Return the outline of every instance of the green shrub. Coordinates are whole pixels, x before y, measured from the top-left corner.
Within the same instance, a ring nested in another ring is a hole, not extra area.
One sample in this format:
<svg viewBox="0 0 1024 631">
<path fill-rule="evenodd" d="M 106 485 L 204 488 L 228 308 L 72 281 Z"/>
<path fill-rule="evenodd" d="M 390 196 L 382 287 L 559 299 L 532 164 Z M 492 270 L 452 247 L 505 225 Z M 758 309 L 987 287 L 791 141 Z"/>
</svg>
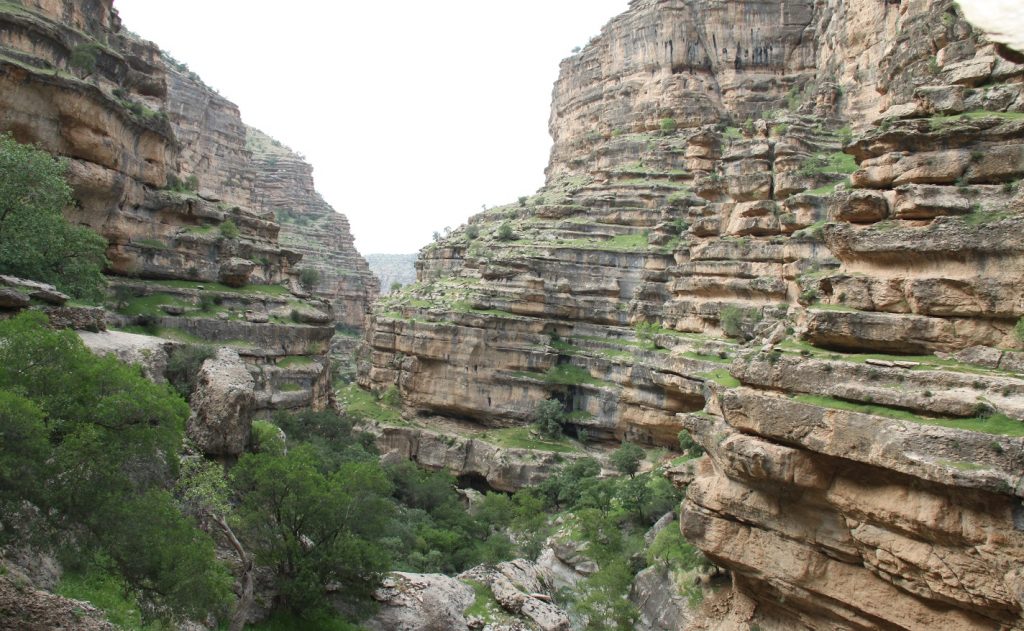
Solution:
<svg viewBox="0 0 1024 631">
<path fill-rule="evenodd" d="M 695 456 L 700 456 L 704 454 L 704 450 L 702 446 L 695 441 L 687 430 L 681 430 L 678 435 L 678 440 L 681 450 Z"/>
<path fill-rule="evenodd" d="M 1019 319 L 1014 328 L 1014 332 L 1018 340 L 1024 343 L 1024 317 Z"/>
<path fill-rule="evenodd" d="M 497 234 L 497 239 L 500 241 L 512 241 L 515 237 L 514 232 L 512 226 L 507 222 L 503 222 L 499 227 Z"/>
<path fill-rule="evenodd" d="M 752 335 L 751 329 L 755 325 L 762 319 L 762 315 L 759 309 L 753 308 L 745 308 L 729 305 L 722 308 L 720 312 L 720 324 L 723 331 L 728 337 L 749 339 Z"/>
<path fill-rule="evenodd" d="M 538 403 L 532 415 L 532 420 L 540 433 L 546 437 L 554 439 L 560 437 L 563 432 L 563 428 L 568 419 L 562 403 L 555 399 L 548 399 Z"/>
<path fill-rule="evenodd" d="M 632 443 L 625 442 L 611 455 L 611 461 L 614 467 L 621 473 L 634 477 L 640 466 L 645 454 L 643 449 Z"/>
<path fill-rule="evenodd" d="M 677 122 L 674 118 L 663 118 L 660 122 L 660 128 L 663 133 L 671 133 L 676 131 L 678 127 Z"/>
<path fill-rule="evenodd" d="M 281 437 L 280 429 L 272 423 L 265 420 L 258 419 L 253 421 L 252 426 L 252 443 L 253 451 L 261 453 L 283 453 L 285 444 Z"/>
<path fill-rule="evenodd" d="M 188 345 L 175 347 L 171 352 L 167 365 L 165 376 L 178 393 L 187 400 L 190 396 L 195 386 L 199 371 L 205 361 L 214 357 L 217 351 L 214 347 L 206 345 Z"/>
<path fill-rule="evenodd" d="M 102 49 L 97 43 L 81 44 L 72 49 L 71 54 L 68 60 L 68 66 L 81 73 L 83 78 L 90 76 L 95 72 L 97 65 L 97 58 Z"/>
<path fill-rule="evenodd" d="M 314 289 L 321 279 L 320 272 L 314 268 L 302 268 L 299 272 L 299 280 L 302 287 L 308 291 Z"/>
<path fill-rule="evenodd" d="M 0 273 L 13 275 L 49 283 L 77 298 L 100 301 L 106 284 L 101 272 L 106 263 L 106 240 L 89 229 L 71 225 L 63 216 L 63 209 L 73 204 L 72 191 L 63 178 L 67 164 L 31 146 L 19 144 L 8 134 L 0 134 Z"/>
<path fill-rule="evenodd" d="M 232 219 L 228 219 L 219 225 L 219 230 L 221 235 L 227 239 L 236 239 L 240 233 L 238 227 Z"/>
<path fill-rule="evenodd" d="M 476 240 L 479 236 L 479 228 L 473 224 L 469 224 L 466 229 L 465 232 L 467 239 L 472 240 Z"/>
</svg>

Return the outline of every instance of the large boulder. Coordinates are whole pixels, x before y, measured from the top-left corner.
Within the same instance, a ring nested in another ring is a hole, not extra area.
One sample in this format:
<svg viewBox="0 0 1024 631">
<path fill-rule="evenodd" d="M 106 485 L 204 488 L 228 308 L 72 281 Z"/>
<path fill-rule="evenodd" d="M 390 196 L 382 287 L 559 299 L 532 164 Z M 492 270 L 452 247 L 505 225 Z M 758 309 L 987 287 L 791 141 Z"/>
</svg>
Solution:
<svg viewBox="0 0 1024 631">
<path fill-rule="evenodd" d="M 187 425 L 187 434 L 207 456 L 236 456 L 242 453 L 250 441 L 252 411 L 256 401 L 254 380 L 236 351 L 222 347 L 214 357 L 205 361 L 199 372 L 196 388 L 191 397 L 190 403 L 192 414 Z"/>
<path fill-rule="evenodd" d="M 463 613 L 475 600 L 475 593 L 472 587 L 461 581 L 441 574 L 416 574 L 396 572 L 387 576 L 373 597 L 380 603 L 380 609 L 374 617 L 362 624 L 371 631 L 468 631 L 469 627 Z"/>
<path fill-rule="evenodd" d="M 126 363 L 138 365 L 142 370 L 146 378 L 158 383 L 164 383 L 170 349 L 178 343 L 157 337 L 114 331 L 97 332 L 78 331 L 79 336 L 92 353 L 100 356 L 111 355 Z"/>
</svg>

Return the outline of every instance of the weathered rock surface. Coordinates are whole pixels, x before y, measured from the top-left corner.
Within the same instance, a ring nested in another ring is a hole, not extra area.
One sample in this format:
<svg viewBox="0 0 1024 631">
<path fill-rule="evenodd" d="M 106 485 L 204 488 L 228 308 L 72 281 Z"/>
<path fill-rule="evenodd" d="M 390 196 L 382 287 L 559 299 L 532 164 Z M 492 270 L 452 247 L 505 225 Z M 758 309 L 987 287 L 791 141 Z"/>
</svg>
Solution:
<svg viewBox="0 0 1024 631">
<path fill-rule="evenodd" d="M 546 187 L 520 203 L 489 210 L 419 254 L 417 286 L 382 299 L 373 312 L 360 357 L 359 384 L 376 391 L 397 387 L 408 415 L 456 417 L 493 428 L 526 424 L 539 400 L 555 398 L 574 416 L 569 431 L 585 430 L 591 439 L 676 447 L 678 431 L 687 429 L 709 456 L 670 471 L 672 480 L 688 486 L 682 532 L 732 577 L 732 592 L 716 604 L 715 619 L 694 616 L 689 625 L 706 629 L 1022 629 L 1020 503 L 1024 480 L 1024 339 L 1015 330 L 1024 314 L 1021 224 L 1024 219 L 1024 64 L 971 26 L 952 2 L 700 2 L 636 0 L 581 52 L 563 62 L 549 125 L 554 140 Z M 553 552 L 545 562 L 568 584 L 575 572 Z"/>
<path fill-rule="evenodd" d="M 190 401 L 190 406 L 193 411 L 186 427 L 187 434 L 205 455 L 220 457 L 234 457 L 240 455 L 250 443 L 252 412 L 256 402 L 253 380 L 238 354 L 229 348 L 218 349 L 216 356 L 204 362 L 197 377 L 197 384 Z"/>
<path fill-rule="evenodd" d="M 118 627 L 107 621 L 101 611 L 89 603 L 70 599 L 39 590 L 29 584 L 22 576 L 0 576 L 0 628 L 24 631 L 116 631 Z"/>
<path fill-rule="evenodd" d="M 0 130 L 68 159 L 68 176 L 77 204 L 65 212 L 71 221 L 91 227 L 108 240 L 109 273 L 117 279 L 141 279 L 113 283 L 114 309 L 135 316 L 131 299 L 162 294 L 160 329 L 183 330 L 216 343 L 264 343 L 236 331 L 211 325 L 226 312 L 181 295 L 182 285 L 218 284 L 237 289 L 230 298 L 238 312 L 263 311 L 265 293 L 248 290 L 255 285 L 282 297 L 274 325 L 304 329 L 310 322 L 329 330 L 336 321 L 357 329 L 377 288 L 364 262 L 354 249 L 345 218 L 327 207 L 313 189 L 311 167 L 289 151 L 282 169 L 268 171 L 263 155 L 247 146 L 249 131 L 242 122 L 238 108 L 158 48 L 123 29 L 111 2 L 103 0 L 42 1 L 0 6 Z M 282 369 L 264 384 L 263 407 L 327 406 L 329 402 L 328 344 L 319 344 L 290 352 L 322 368 L 315 378 Z M 296 239 L 287 232 L 282 238 L 273 207 L 285 198 L 293 221 L 324 222 L 314 247 L 299 252 L 288 248 Z M 323 268 L 324 296 L 339 307 L 336 312 L 299 287 L 302 254 Z M 103 331 L 106 325 L 73 310 L 55 310 L 50 315 L 59 325 Z M 71 51 L 85 44 L 96 44 L 96 71 L 87 76 L 70 64 Z M 60 306 L 61 294 L 39 288 L 30 292 L 32 299 Z M 243 354 L 256 372 L 268 361 L 253 354 Z M 177 286 L 137 292 L 147 284 L 177 282 Z M 153 323 L 117 319 L 117 326 L 149 325 Z M 10 294 L 5 301 L 13 307 L 23 306 L 20 297 Z M 181 311 L 187 299 L 201 315 Z M 290 311 L 303 315 L 292 323 Z"/>
<path fill-rule="evenodd" d="M 439 574 L 426 575 L 397 572 L 389 575 L 374 597 L 380 604 L 380 610 L 374 617 L 362 624 L 372 631 L 468 631 L 468 626 L 463 612 L 475 601 L 475 594 L 473 588 L 460 580 Z"/>
</svg>

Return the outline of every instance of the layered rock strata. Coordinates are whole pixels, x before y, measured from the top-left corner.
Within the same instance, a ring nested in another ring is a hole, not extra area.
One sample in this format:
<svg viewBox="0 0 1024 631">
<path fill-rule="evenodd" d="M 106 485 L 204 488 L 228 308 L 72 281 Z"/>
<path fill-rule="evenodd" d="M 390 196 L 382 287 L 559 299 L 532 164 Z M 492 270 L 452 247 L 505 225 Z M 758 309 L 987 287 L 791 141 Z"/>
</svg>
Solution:
<svg viewBox="0 0 1024 631">
<path fill-rule="evenodd" d="M 397 388 L 409 413 L 448 416 L 499 428 L 529 423 L 538 401 L 554 397 L 572 414 L 569 429 L 601 441 L 631 440 L 671 448 L 685 428 L 709 455 L 673 477 L 688 490 L 681 527 L 686 536 L 732 576 L 731 609 L 690 623 L 693 628 L 830 629 L 1024 629 L 1021 575 L 1024 479 L 1023 263 L 1019 236 L 1024 220 L 1024 64 L 971 27 L 952 2 L 717 2 L 636 0 L 581 52 L 563 63 L 551 115 L 553 147 L 547 185 L 538 194 L 471 218 L 468 225 L 420 252 L 417 284 L 377 303 L 361 354 L 360 384 L 375 391 Z"/>
<path fill-rule="evenodd" d="M 66 211 L 70 220 L 91 227 L 107 239 L 112 289 L 110 324 L 185 342 L 233 346 L 246 361 L 257 386 L 259 409 L 327 405 L 330 396 L 329 351 L 334 326 L 358 327 L 377 286 L 352 244 L 345 218 L 333 212 L 314 192 L 310 166 L 288 152 L 279 170 L 269 169 L 268 157 L 247 147 L 248 132 L 235 106 L 158 48 L 124 30 L 110 0 L 27 1 L 0 6 L 0 129 L 68 160 L 68 179 L 74 190 L 76 205 Z M 275 217 L 274 208 L 286 203 L 294 219 L 322 226 L 317 235 L 296 236 Z M 321 270 L 321 285 L 312 294 L 301 286 L 300 270 L 305 266 Z M 291 243 L 319 239 L 316 246 L 302 251 L 290 248 Z"/>
</svg>

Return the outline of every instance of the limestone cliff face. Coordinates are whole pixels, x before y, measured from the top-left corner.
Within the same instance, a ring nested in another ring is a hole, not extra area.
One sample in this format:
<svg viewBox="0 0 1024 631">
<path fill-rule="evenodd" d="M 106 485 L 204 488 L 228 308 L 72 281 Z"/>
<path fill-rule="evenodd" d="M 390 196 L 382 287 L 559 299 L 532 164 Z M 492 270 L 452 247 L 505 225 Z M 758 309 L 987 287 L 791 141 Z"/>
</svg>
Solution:
<svg viewBox="0 0 1024 631">
<path fill-rule="evenodd" d="M 1024 220 L 1024 66 L 975 31 L 949 1 L 745 2 L 636 0 L 581 52 L 563 63 L 550 121 L 554 143 L 547 184 L 536 196 L 474 216 L 466 227 L 420 253 L 418 284 L 378 303 L 363 347 L 359 383 L 378 391 L 396 385 L 410 411 L 453 416 L 495 426 L 524 424 L 539 400 L 556 397 L 591 438 L 671 446 L 686 428 L 709 454 L 675 479 L 689 486 L 682 523 L 685 535 L 732 575 L 731 611 L 690 625 L 708 629 L 1024 629 L 1024 507 L 1024 331 L 1022 230 Z"/>
<path fill-rule="evenodd" d="M 27 0 L 0 6 L 0 130 L 68 159 L 68 176 L 78 203 L 66 212 L 73 221 L 92 227 L 107 239 L 113 290 L 109 320 L 112 326 L 146 325 L 148 331 L 185 341 L 233 345 L 248 363 L 259 393 L 257 408 L 327 405 L 330 390 L 327 355 L 334 329 L 336 305 L 343 325 L 358 325 L 377 288 L 353 246 L 344 217 L 334 220 L 339 229 L 322 242 L 315 264 L 330 266 L 344 260 L 353 274 L 325 273 L 325 291 L 310 295 L 300 287 L 299 270 L 304 252 L 291 249 L 272 210 L 262 203 L 272 195 L 293 197 L 295 214 L 318 222 L 324 214 L 323 204 L 312 191 L 311 168 L 293 157 L 291 168 L 272 177 L 247 146 L 247 130 L 236 107 L 157 47 L 124 31 L 110 0 Z M 95 68 L 70 63 L 73 51 L 88 51 L 95 59 Z"/>
<path fill-rule="evenodd" d="M 379 282 L 370 271 L 367 261 L 357 252 L 347 218 L 336 211 L 315 191 L 311 166 L 293 152 L 259 131 L 249 127 L 247 139 L 256 169 L 252 184 L 253 203 L 262 210 L 272 212 L 281 229 L 279 240 L 282 245 L 302 255 L 301 268 L 316 270 L 318 279 L 311 293 L 332 303 L 337 322 L 347 327 L 361 329 L 368 309 L 379 293 Z"/>
</svg>

